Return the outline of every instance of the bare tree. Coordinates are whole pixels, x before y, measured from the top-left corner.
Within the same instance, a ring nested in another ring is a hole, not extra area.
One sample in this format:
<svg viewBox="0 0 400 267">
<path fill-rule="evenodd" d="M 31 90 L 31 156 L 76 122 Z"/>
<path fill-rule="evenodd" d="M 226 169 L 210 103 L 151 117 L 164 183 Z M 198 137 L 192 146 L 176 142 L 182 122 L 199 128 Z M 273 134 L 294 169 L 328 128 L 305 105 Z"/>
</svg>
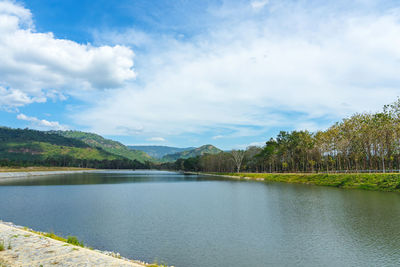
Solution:
<svg viewBox="0 0 400 267">
<path fill-rule="evenodd" d="M 240 170 L 245 154 L 245 151 L 241 150 L 232 150 L 231 153 L 231 155 L 236 166 L 236 169 L 239 174 Z"/>
</svg>

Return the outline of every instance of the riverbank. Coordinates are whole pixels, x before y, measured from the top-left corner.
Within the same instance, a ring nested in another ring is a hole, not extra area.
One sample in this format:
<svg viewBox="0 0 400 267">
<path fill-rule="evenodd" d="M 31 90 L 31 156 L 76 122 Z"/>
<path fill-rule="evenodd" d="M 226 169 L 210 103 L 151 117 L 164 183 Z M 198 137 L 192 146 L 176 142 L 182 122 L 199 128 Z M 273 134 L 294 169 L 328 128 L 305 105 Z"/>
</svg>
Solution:
<svg viewBox="0 0 400 267">
<path fill-rule="evenodd" d="M 75 171 L 90 170 L 94 170 L 96 169 L 88 168 L 68 167 L 0 167 L 0 173 L 7 172 L 33 172 L 56 171 Z"/>
<path fill-rule="evenodd" d="M 281 173 L 277 174 L 267 173 L 197 173 L 199 174 L 215 176 L 219 176 L 232 179 L 242 179 L 273 182 L 280 182 L 291 183 L 308 184 L 350 189 L 357 189 L 392 192 L 400 192 L 400 173 L 349 173 L 345 174 L 341 173 L 315 173 L 305 174 Z"/>
<path fill-rule="evenodd" d="M 107 266 L 124 266 L 129 267 L 158 266 L 156 265 L 150 265 L 143 262 L 130 260 L 123 258 L 117 253 L 94 250 L 84 247 L 74 245 L 48 237 L 48 234 L 36 232 L 30 229 L 12 224 L 0 221 L 0 267 L 17 266 Z M 63 239 L 52 235 L 58 239 Z"/>
<path fill-rule="evenodd" d="M 0 180 L 4 181 L 5 180 L 22 177 L 30 177 L 50 175 L 70 174 L 77 173 L 90 173 L 102 171 L 104 170 L 92 169 L 69 168 L 59 168 L 61 169 L 53 168 L 47 168 L 49 169 L 43 168 L 32 169 L 28 168 L 23 168 L 19 169 L 0 169 Z"/>
</svg>

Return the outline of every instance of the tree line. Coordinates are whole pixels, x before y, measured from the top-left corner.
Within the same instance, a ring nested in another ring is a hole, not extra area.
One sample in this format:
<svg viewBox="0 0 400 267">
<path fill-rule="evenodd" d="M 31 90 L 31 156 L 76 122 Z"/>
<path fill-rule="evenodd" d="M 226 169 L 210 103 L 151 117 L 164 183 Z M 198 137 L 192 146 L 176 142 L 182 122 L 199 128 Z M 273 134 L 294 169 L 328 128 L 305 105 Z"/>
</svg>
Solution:
<svg viewBox="0 0 400 267">
<path fill-rule="evenodd" d="M 207 154 L 194 158 L 180 159 L 173 163 L 163 164 L 161 168 L 190 171 L 223 172 L 237 172 L 241 171 L 252 172 L 326 172 L 349 171 L 353 172 L 374 171 L 384 172 L 390 170 L 400 170 L 400 98 L 396 102 L 384 106 L 382 111 L 374 113 L 358 113 L 335 124 L 324 131 L 311 132 L 306 130 L 296 131 L 282 131 L 274 138 L 269 139 L 263 147 L 251 146 L 244 150 L 235 150 L 228 152 L 223 152 L 213 155 Z"/>
<path fill-rule="evenodd" d="M 69 156 L 57 156 L 55 157 L 50 157 L 43 159 L 21 160 L 23 159 L 0 159 L 0 167 L 22 167 L 35 166 L 58 167 L 76 167 L 85 168 L 108 169 L 150 169 L 152 166 L 150 162 L 142 163 L 136 160 L 122 159 L 107 160 L 85 159 L 79 159 Z"/>
</svg>

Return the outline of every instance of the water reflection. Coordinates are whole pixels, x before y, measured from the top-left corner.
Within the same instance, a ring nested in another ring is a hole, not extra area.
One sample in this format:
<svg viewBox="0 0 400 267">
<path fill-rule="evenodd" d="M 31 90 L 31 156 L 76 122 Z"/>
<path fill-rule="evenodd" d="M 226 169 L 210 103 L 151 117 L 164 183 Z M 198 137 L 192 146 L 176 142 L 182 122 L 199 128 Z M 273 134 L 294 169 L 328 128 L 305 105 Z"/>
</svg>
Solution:
<svg viewBox="0 0 400 267">
<path fill-rule="evenodd" d="M 157 259 L 175 266 L 366 266 L 400 266 L 400 194 L 354 190 L 347 190 L 325 187 L 230 180 L 166 172 L 117 172 L 49 176 L 38 179 L 27 178 L 5 182 L 6 186 L 0 186 L 0 218 L 43 231 L 52 231 L 61 235 L 75 235 L 91 246 L 101 249 L 118 251 L 125 256 L 151 262 Z"/>
</svg>

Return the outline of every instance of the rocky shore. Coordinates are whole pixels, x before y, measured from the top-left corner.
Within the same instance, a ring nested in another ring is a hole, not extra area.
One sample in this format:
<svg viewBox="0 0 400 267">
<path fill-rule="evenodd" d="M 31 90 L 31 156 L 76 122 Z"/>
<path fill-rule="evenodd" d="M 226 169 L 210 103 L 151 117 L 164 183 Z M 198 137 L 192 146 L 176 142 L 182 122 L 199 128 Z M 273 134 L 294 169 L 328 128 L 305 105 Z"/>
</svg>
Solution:
<svg viewBox="0 0 400 267">
<path fill-rule="evenodd" d="M 19 266 L 43 266 L 108 266 L 141 267 L 150 265 L 143 262 L 131 260 L 123 258 L 117 253 L 97 250 L 93 250 L 88 248 L 77 246 L 50 238 L 35 232 L 33 230 L 10 223 L 0 221 L 0 267 Z"/>
<path fill-rule="evenodd" d="M 82 173 L 86 173 L 99 172 L 103 170 L 75 170 L 73 171 L 32 171 L 12 172 L 0 172 L 0 179 L 12 178 L 23 177 L 41 176 L 48 175 L 54 175 L 65 174 Z"/>
</svg>

